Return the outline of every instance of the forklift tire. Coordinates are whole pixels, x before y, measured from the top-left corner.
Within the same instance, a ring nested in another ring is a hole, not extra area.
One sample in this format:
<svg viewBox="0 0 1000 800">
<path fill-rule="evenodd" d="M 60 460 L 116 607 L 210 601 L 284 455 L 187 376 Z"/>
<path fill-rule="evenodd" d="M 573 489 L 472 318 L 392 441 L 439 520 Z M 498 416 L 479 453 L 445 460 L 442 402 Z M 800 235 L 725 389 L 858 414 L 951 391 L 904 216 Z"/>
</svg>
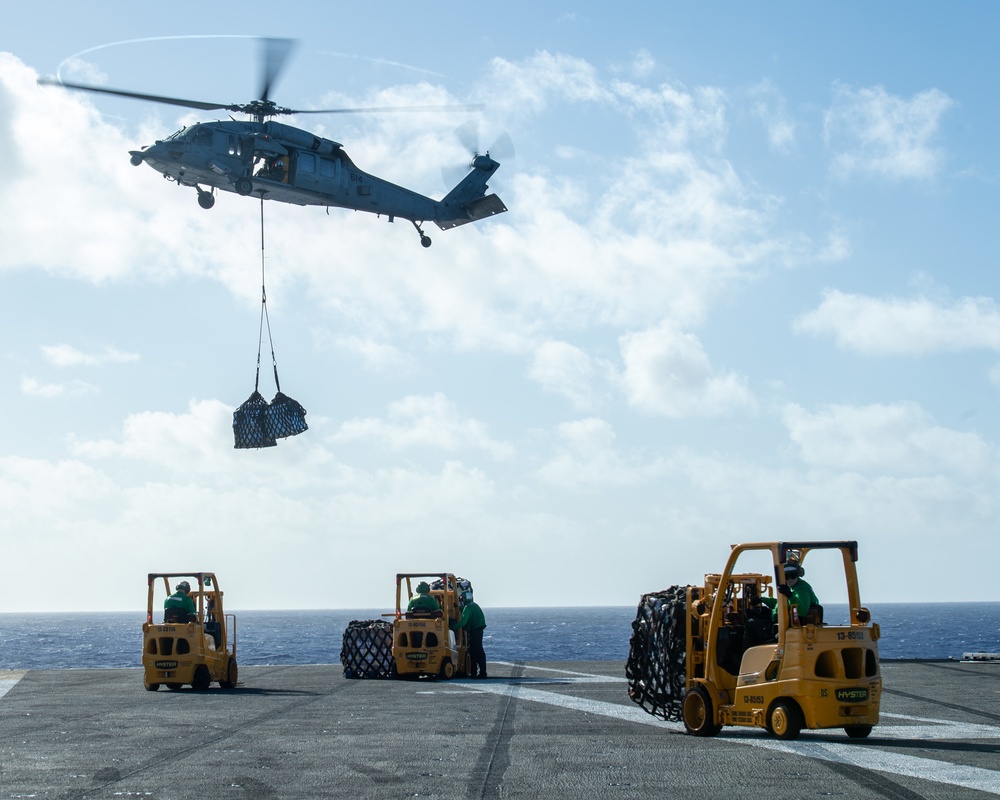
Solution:
<svg viewBox="0 0 1000 800">
<path fill-rule="evenodd" d="M 450 659 L 445 659 L 440 670 L 440 677 L 444 679 L 450 679 L 454 676 L 455 672 L 454 666 Z"/>
<path fill-rule="evenodd" d="M 873 726 L 869 725 L 853 725 L 845 727 L 845 731 L 848 737 L 855 739 L 860 739 L 867 738 L 871 733 Z"/>
<path fill-rule="evenodd" d="M 182 688 L 183 684 L 177 683 L 167 683 L 166 685 L 169 691 L 178 691 Z"/>
<path fill-rule="evenodd" d="M 238 667 L 235 659 L 231 657 L 228 662 L 226 673 L 226 678 L 219 681 L 221 688 L 226 689 L 231 689 L 235 688 L 238 682 Z"/>
<path fill-rule="evenodd" d="M 773 704 L 768 714 L 768 728 L 778 739 L 786 741 L 797 739 L 804 723 L 802 711 L 794 701 L 786 699 L 780 699 Z"/>
<path fill-rule="evenodd" d="M 687 733 L 697 736 L 705 737 L 717 735 L 723 726 L 715 724 L 711 699 L 708 692 L 704 687 L 697 685 L 688 690 L 684 696 L 682 711 L 682 717 Z"/>
<path fill-rule="evenodd" d="M 201 664 L 196 667 L 192 681 L 192 689 L 196 691 L 204 691 L 208 689 L 211 682 L 211 677 L 207 665 Z"/>
<path fill-rule="evenodd" d="M 160 684 L 156 683 L 148 683 L 144 682 L 144 686 L 147 691 L 155 692 L 159 690 Z"/>
</svg>

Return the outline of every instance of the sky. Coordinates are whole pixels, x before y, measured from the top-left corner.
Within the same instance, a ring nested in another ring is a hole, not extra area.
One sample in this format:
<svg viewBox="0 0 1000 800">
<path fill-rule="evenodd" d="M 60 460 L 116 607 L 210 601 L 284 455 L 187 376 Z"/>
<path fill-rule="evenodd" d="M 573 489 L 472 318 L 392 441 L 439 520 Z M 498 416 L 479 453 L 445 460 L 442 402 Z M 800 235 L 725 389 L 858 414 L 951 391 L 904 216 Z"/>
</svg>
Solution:
<svg viewBox="0 0 1000 800">
<path fill-rule="evenodd" d="M 396 572 L 449 571 L 471 580 L 483 607 L 635 605 L 643 594 L 720 572 L 735 542 L 857 539 L 864 602 L 1000 601 L 992 566 L 1000 560 L 1000 311 L 997 124 L 999 7 L 994 3 L 506 3 L 504 7 L 304 2 L 279 15 L 258 0 L 183 14 L 110 0 L 98 16 L 80 4 L 12 5 L 0 30 L 0 293 L 0 386 L 6 423 L 0 431 L 0 612 L 145 609 L 147 572 L 216 571 L 230 608 L 392 608 Z M 481 112 L 300 116 L 281 120 L 338 141 L 361 169 L 439 200 L 470 157 L 455 130 L 474 119 L 482 148 L 508 134 L 515 146 L 489 183 L 509 212 L 446 232 L 427 225 L 434 246 L 422 249 L 411 225 L 351 211 L 266 203 L 262 253 L 259 201 L 222 192 L 211 210 L 146 166 L 132 167 L 127 152 L 218 114 L 38 86 L 38 76 L 227 104 L 258 97 L 260 35 L 299 40 L 270 97 L 293 109 L 481 103 Z M 306 407 L 309 430 L 268 449 L 234 449 L 232 413 L 256 388 L 273 398 L 272 342 L 281 391 Z M 809 577 L 820 600 L 836 595 L 823 573 Z M 260 335 L 262 274 L 271 336 Z"/>
</svg>

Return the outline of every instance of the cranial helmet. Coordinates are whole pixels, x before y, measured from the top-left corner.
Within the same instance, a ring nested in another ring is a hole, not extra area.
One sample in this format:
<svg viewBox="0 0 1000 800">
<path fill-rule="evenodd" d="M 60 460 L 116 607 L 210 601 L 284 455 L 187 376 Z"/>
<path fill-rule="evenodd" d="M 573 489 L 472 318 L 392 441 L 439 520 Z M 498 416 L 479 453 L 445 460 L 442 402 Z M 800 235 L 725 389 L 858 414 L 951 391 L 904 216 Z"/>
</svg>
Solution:
<svg viewBox="0 0 1000 800">
<path fill-rule="evenodd" d="M 190 585 L 187 581 L 183 581 L 178 583 L 176 588 L 180 591 L 184 591 L 186 593 L 190 593 Z"/>
<path fill-rule="evenodd" d="M 784 565 L 784 573 L 786 578 L 799 578 L 805 575 L 804 570 L 797 562 L 789 562 Z"/>
<path fill-rule="evenodd" d="M 422 581 L 417 585 L 416 590 L 418 594 L 425 594 L 429 593 L 430 589 L 428 582 Z"/>
</svg>

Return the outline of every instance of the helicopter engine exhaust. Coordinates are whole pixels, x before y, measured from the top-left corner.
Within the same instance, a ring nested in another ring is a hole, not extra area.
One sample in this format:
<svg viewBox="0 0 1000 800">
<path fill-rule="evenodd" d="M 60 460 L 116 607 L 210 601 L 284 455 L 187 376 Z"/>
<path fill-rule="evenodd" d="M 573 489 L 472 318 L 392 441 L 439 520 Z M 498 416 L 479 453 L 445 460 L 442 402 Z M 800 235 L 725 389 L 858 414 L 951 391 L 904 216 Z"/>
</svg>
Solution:
<svg viewBox="0 0 1000 800">
<path fill-rule="evenodd" d="M 341 144 L 328 139 L 318 137 L 304 130 L 273 121 L 269 121 L 264 124 L 265 133 L 269 136 L 294 145 L 308 149 L 320 155 L 328 155 L 341 148 Z"/>
</svg>

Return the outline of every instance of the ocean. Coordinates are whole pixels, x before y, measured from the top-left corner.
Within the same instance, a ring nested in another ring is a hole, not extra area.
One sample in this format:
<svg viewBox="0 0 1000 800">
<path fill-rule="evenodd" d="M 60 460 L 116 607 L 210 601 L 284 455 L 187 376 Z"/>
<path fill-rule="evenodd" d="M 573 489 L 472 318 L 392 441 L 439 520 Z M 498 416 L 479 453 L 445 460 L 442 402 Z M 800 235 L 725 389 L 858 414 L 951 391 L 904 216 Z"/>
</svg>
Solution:
<svg viewBox="0 0 1000 800">
<path fill-rule="evenodd" d="M 141 628 L 146 613 L 0 613 L 0 669 L 128 668 L 140 666 Z M 485 608 L 488 626 L 483 641 L 489 660 L 510 661 L 626 661 L 635 606 L 623 607 Z M 1000 653 L 1000 603 L 902 603 L 869 605 L 874 619 L 881 626 L 880 654 L 883 659 L 960 659 L 968 652 Z M 343 631 L 351 620 L 379 619 L 385 610 L 237 611 L 237 655 L 242 666 L 271 665 L 339 664 Z M 847 606 L 825 606 L 825 618 L 830 624 L 847 620 Z"/>
</svg>

